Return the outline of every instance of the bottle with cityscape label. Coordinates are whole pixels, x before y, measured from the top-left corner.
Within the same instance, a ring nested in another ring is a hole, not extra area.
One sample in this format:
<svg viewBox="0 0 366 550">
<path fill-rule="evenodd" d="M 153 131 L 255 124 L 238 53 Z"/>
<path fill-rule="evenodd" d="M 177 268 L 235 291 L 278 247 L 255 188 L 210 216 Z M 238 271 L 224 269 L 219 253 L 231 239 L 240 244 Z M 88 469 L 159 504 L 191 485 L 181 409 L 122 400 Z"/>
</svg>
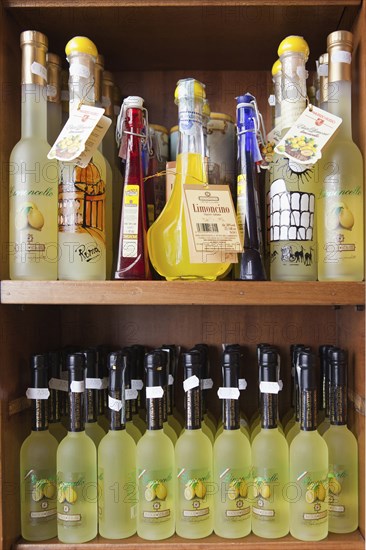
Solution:
<svg viewBox="0 0 366 550">
<path fill-rule="evenodd" d="M 47 79 L 46 56 L 48 41 L 44 34 L 34 31 L 23 31 L 20 37 L 22 57 L 21 92 L 22 96 L 21 107 L 21 139 L 14 147 L 11 153 L 9 163 L 9 266 L 11 279 L 32 280 L 57 280 L 58 243 L 57 238 L 57 188 L 58 170 L 56 161 L 46 159 L 51 146 L 47 143 L 47 98 L 46 91 Z"/>
<path fill-rule="evenodd" d="M 363 173 L 363 162 L 361 152 L 352 139 L 351 86 L 351 66 L 353 46 L 353 34 L 347 31 L 335 31 L 328 36 L 327 45 L 329 60 L 328 91 L 327 111 L 342 118 L 342 122 L 337 133 L 325 149 L 319 163 L 320 188 L 317 195 L 319 256 L 318 261 L 318 280 L 323 281 L 329 280 L 338 281 L 362 281 L 364 276 L 364 254 Z"/>
<path fill-rule="evenodd" d="M 290 502 L 290 532 L 293 537 L 305 541 L 319 541 L 328 536 L 328 450 L 327 445 L 317 430 L 317 389 L 318 383 L 315 365 L 316 365 L 315 356 L 310 353 L 301 352 L 302 365 L 299 374 L 300 408 L 300 431 L 293 440 L 290 446 L 290 469 L 288 498 Z"/>
<path fill-rule="evenodd" d="M 108 360 L 109 365 L 109 383 L 108 387 L 109 397 L 108 401 L 109 409 L 110 425 L 108 433 L 101 442 L 98 449 L 98 482 L 99 494 L 98 499 L 99 521 L 99 532 L 101 536 L 110 539 L 118 539 L 132 536 L 136 531 L 136 445 L 133 439 L 126 431 L 125 410 L 125 398 L 124 377 L 126 366 L 127 356 L 120 351 L 110 353 Z"/>
<path fill-rule="evenodd" d="M 137 477 L 137 494 L 138 498 L 137 511 L 137 533 L 141 538 L 149 540 L 160 540 L 165 539 L 173 535 L 175 530 L 175 464 L 173 443 L 163 430 L 163 389 L 161 383 L 161 374 L 163 370 L 164 352 L 160 350 L 156 350 L 145 355 L 147 430 L 137 444 L 136 469 Z"/>
<path fill-rule="evenodd" d="M 347 353 L 341 349 L 333 349 L 330 353 L 330 426 L 323 437 L 328 447 L 329 455 L 329 472 L 328 476 L 329 488 L 329 531 L 335 533 L 349 533 L 355 531 L 358 526 L 358 446 L 356 438 L 347 426 Z"/>
<path fill-rule="evenodd" d="M 184 376 L 183 386 L 185 394 L 185 411 L 186 417 L 184 430 L 178 439 L 175 448 L 176 485 L 176 533 L 183 538 L 197 539 L 209 536 L 213 530 L 213 476 L 212 445 L 208 436 L 203 433 L 201 426 L 201 391 L 200 382 L 201 354 L 199 350 L 193 350 L 183 354 Z"/>
<path fill-rule="evenodd" d="M 31 358 L 31 387 L 27 391 L 27 397 L 32 401 L 32 431 L 22 444 L 20 452 L 20 474 L 21 534 L 24 539 L 30 541 L 41 541 L 53 538 L 57 535 L 56 506 L 56 463 L 57 441 L 48 429 L 48 360 L 47 355 L 36 355 Z"/>
<path fill-rule="evenodd" d="M 60 174 L 58 200 L 58 234 L 60 254 L 58 265 L 58 278 L 66 280 L 106 280 L 106 187 L 108 183 L 106 179 L 106 164 L 102 155 L 97 149 L 89 163 L 84 169 L 72 162 L 59 162 Z M 95 106 L 94 74 L 96 58 L 98 54 L 95 44 L 87 38 L 78 36 L 72 39 L 67 44 L 65 50 L 70 65 L 69 90 L 69 110 L 70 116 L 82 105 Z"/>
<path fill-rule="evenodd" d="M 85 358 L 81 352 L 67 355 L 66 360 L 69 376 L 68 380 L 69 388 L 69 427 L 67 436 L 59 444 L 57 451 L 57 534 L 59 541 L 66 543 L 79 543 L 86 542 L 96 537 L 98 520 L 97 497 L 98 490 L 97 483 L 97 452 L 96 447 L 92 439 L 86 435 L 84 427 L 84 398 L 85 384 L 84 380 Z"/>
<path fill-rule="evenodd" d="M 223 401 L 223 409 L 224 427 L 223 431 L 215 440 L 213 451 L 213 467 L 215 488 L 214 503 L 214 530 L 217 535 L 226 538 L 236 538 L 243 537 L 249 534 L 251 530 L 251 506 L 248 497 L 248 489 L 251 483 L 251 447 L 248 439 L 242 432 L 240 428 L 239 399 L 240 394 L 239 389 L 240 353 L 232 350 L 223 353 L 223 387 L 219 389 L 219 396 Z"/>
<path fill-rule="evenodd" d="M 97 449 L 101 440 L 105 435 L 106 431 L 97 423 L 98 409 L 98 390 L 102 385 L 102 380 L 96 377 L 96 368 L 97 354 L 94 349 L 88 349 L 83 352 L 85 359 L 85 384 L 84 407 L 85 432 L 94 442 Z"/>
<path fill-rule="evenodd" d="M 61 94 L 61 74 L 62 62 L 60 57 L 53 53 L 48 52 L 46 55 L 47 71 L 47 137 L 48 143 L 52 146 L 55 142 L 62 129 L 62 117 Z"/>
<path fill-rule="evenodd" d="M 48 353 L 48 383 L 50 395 L 48 401 L 48 427 L 49 431 L 57 440 L 59 442 L 67 435 L 67 431 L 61 422 L 61 403 L 65 393 L 61 390 L 59 384 L 63 384 L 64 381 L 61 380 L 61 357 L 58 351 Z"/>
<path fill-rule="evenodd" d="M 270 247 L 270 280 L 301 281 L 316 280 L 317 274 L 316 251 L 317 253 L 315 197 L 317 189 L 314 174 L 314 167 L 288 158 L 283 154 L 275 153 L 271 165 L 270 188 L 267 198 L 269 222 L 268 220 Z M 289 36 L 281 42 L 278 51 L 282 67 L 281 88 L 282 86 L 281 114 L 282 138 L 306 108 L 306 75 L 305 64 L 309 55 L 308 45 L 301 36 Z M 309 150 L 305 136 L 298 136 L 298 142 L 289 145 L 293 157 L 303 160 L 305 156 L 301 152 Z"/>
<path fill-rule="evenodd" d="M 286 497 L 286 488 L 288 481 L 289 467 L 288 446 L 284 436 L 277 427 L 278 417 L 278 394 L 280 387 L 278 357 L 277 349 L 263 348 L 260 352 L 259 362 L 260 366 L 261 416 L 261 430 L 252 442 L 253 485 L 252 490 L 252 530 L 256 535 L 266 538 L 278 538 L 287 535 L 289 528 L 289 503 Z"/>
</svg>

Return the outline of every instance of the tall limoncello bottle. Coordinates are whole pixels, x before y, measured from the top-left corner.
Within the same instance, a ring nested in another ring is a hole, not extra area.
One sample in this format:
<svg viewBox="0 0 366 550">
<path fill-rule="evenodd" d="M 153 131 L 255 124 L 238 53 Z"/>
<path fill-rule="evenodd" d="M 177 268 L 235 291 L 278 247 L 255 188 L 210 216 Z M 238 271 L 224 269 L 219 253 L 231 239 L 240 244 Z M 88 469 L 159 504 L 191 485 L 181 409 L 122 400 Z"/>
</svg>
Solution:
<svg viewBox="0 0 366 550">
<path fill-rule="evenodd" d="M 203 433 L 201 426 L 201 391 L 200 382 L 201 354 L 199 350 L 193 350 L 183 355 L 185 403 L 185 429 L 179 437 L 175 447 L 176 475 L 176 533 L 182 537 L 192 539 L 199 539 L 210 535 L 213 530 L 213 470 L 212 445 L 208 436 Z"/>
<path fill-rule="evenodd" d="M 138 504 L 137 509 L 137 533 L 142 539 L 155 540 L 166 539 L 174 534 L 175 526 L 175 483 L 174 477 L 175 473 L 174 448 L 173 443 L 163 430 L 163 389 L 161 385 L 161 374 L 164 368 L 164 352 L 156 350 L 145 355 L 146 389 L 147 415 L 147 430 L 138 442 L 136 459 Z"/>
<path fill-rule="evenodd" d="M 85 358 L 81 352 L 67 355 L 66 362 L 69 375 L 68 381 L 69 385 L 69 427 L 67 436 L 60 443 L 57 450 L 57 536 L 61 542 L 70 543 L 80 543 L 89 541 L 97 535 L 97 524 L 98 520 L 97 499 L 98 490 L 97 483 L 97 453 L 95 444 L 90 437 L 86 435 L 84 427 L 84 378 Z"/>
<path fill-rule="evenodd" d="M 31 360 L 31 387 L 27 392 L 27 397 L 31 399 L 32 405 L 32 431 L 23 443 L 20 452 L 21 534 L 24 539 L 30 541 L 40 541 L 52 538 L 57 535 L 56 504 L 56 464 L 57 440 L 48 430 L 48 359 L 46 355 L 34 355 Z"/>
<path fill-rule="evenodd" d="M 67 431 L 61 422 L 61 403 L 65 392 L 60 391 L 60 384 L 65 384 L 61 379 L 61 357 L 58 351 L 48 353 L 48 382 L 50 395 L 48 401 L 48 409 L 49 431 L 57 440 L 59 442 L 67 435 Z"/>
<path fill-rule="evenodd" d="M 49 52 L 46 54 L 47 70 L 47 137 L 48 141 L 51 146 L 55 143 L 56 139 L 61 131 L 62 127 L 62 116 L 61 93 L 61 71 L 62 65 L 61 58 L 57 55 Z"/>
<path fill-rule="evenodd" d="M 328 280 L 345 281 L 362 281 L 364 274 L 364 247 L 363 162 L 361 152 L 352 140 L 351 115 L 351 65 L 353 45 L 353 34 L 347 31 L 335 31 L 327 37 L 327 46 L 329 59 L 328 98 L 327 108 L 329 112 L 342 118 L 342 123 L 332 141 L 325 149 L 319 165 L 320 188 L 317 195 L 319 247 L 318 270 L 318 279 L 322 281 Z"/>
<path fill-rule="evenodd" d="M 286 495 L 286 488 L 288 481 L 288 471 L 289 467 L 288 446 L 284 436 L 277 427 L 278 415 L 278 392 L 280 388 L 279 381 L 278 356 L 276 349 L 264 348 L 260 354 L 261 426 L 261 430 L 252 442 L 253 481 L 251 498 L 252 502 L 252 530 L 256 535 L 267 538 L 278 538 L 287 535 L 289 530 L 289 504 Z"/>
<path fill-rule="evenodd" d="M 58 198 L 58 227 L 59 249 L 58 278 L 68 280 L 104 280 L 106 276 L 106 245 L 105 240 L 106 212 L 105 208 L 106 196 L 106 164 L 102 155 L 97 149 L 87 167 L 83 168 L 71 162 L 61 162 Z M 81 102 L 85 105 L 94 106 L 95 101 L 94 88 L 94 73 L 95 61 L 98 53 L 95 45 L 86 37 L 75 37 L 67 43 L 65 51 L 70 65 L 69 88 L 69 110 L 70 114 L 79 108 Z"/>
<path fill-rule="evenodd" d="M 219 389 L 219 395 L 223 402 L 224 430 L 215 440 L 213 451 L 213 465 L 215 489 L 214 502 L 214 531 L 219 536 L 227 538 L 236 538 L 243 537 L 249 534 L 251 530 L 251 506 L 248 497 L 248 489 L 251 483 L 251 449 L 249 441 L 245 434 L 240 430 L 239 391 L 240 352 L 228 351 L 223 354 L 223 387 Z"/>
<path fill-rule="evenodd" d="M 176 176 L 172 193 L 166 205 L 158 218 L 148 230 L 148 248 L 151 262 L 156 271 L 168 280 L 179 279 L 201 279 L 214 280 L 224 274 L 230 268 L 230 263 L 225 262 L 225 251 L 214 254 L 220 258 L 214 263 L 209 263 L 213 251 L 202 252 L 202 263 L 194 263 L 190 261 L 184 205 L 184 184 L 207 184 L 207 173 L 205 163 L 205 148 L 202 124 L 202 112 L 205 95 L 204 85 L 196 80 L 190 78 L 179 81 L 175 92 L 175 99 L 179 109 L 179 138 L 177 155 Z"/>
<path fill-rule="evenodd" d="M 94 442 L 97 449 L 101 440 L 105 435 L 105 430 L 97 423 L 98 409 L 98 389 L 102 384 L 102 380 L 96 377 L 96 367 L 97 355 L 95 349 L 88 349 L 83 352 L 85 359 L 85 384 L 84 407 L 85 432 Z"/>
<path fill-rule="evenodd" d="M 48 41 L 44 34 L 34 31 L 25 31 L 21 34 L 20 41 L 22 52 L 21 96 L 21 138 L 11 152 L 9 163 L 9 266 L 11 279 L 32 280 L 57 280 L 58 243 L 57 238 L 57 188 L 58 170 L 56 161 L 46 159 L 51 146 L 47 143 L 47 96 L 46 91 L 47 79 L 46 56 Z"/>
<path fill-rule="evenodd" d="M 317 279 L 316 247 L 316 228 L 315 195 L 317 191 L 313 167 L 299 163 L 280 154 L 275 153 L 271 169 L 271 181 L 268 202 L 270 253 L 270 274 L 271 280 L 303 281 Z M 306 75 L 305 64 L 308 58 L 309 50 L 308 45 L 302 37 L 296 36 L 289 36 L 281 42 L 278 51 L 282 67 L 281 85 L 282 89 L 281 114 L 282 136 L 286 133 L 306 108 Z M 297 155 L 302 155 L 301 150 L 306 147 L 305 136 L 299 136 L 299 141 L 296 147 Z"/>
<path fill-rule="evenodd" d="M 357 529 L 358 525 L 358 446 L 356 438 L 347 426 L 347 355 L 345 351 L 340 349 L 333 349 L 330 354 L 331 372 L 330 381 L 330 426 L 323 437 L 328 446 L 329 456 L 329 472 L 328 476 L 329 484 L 329 531 L 335 533 L 348 533 Z"/>
<path fill-rule="evenodd" d="M 300 432 L 293 440 L 290 447 L 290 482 L 287 494 L 290 504 L 290 532 L 293 537 L 305 541 L 318 541 L 324 539 L 328 533 L 328 450 L 327 445 L 317 430 L 317 387 L 318 383 L 315 365 L 315 357 L 310 353 L 301 352 L 302 366 L 299 377 L 300 399 Z M 307 356 L 307 366 L 305 362 L 305 356 Z"/>
<path fill-rule="evenodd" d="M 125 425 L 125 397 L 124 378 L 127 356 L 120 351 L 109 354 L 109 398 L 108 402 L 109 408 L 110 426 L 108 434 L 101 441 L 98 450 L 98 478 L 99 496 L 98 500 L 99 520 L 99 532 L 101 536 L 111 539 L 127 538 L 136 532 L 136 506 L 137 502 L 136 495 L 136 446 L 132 437 L 127 433 Z"/>
</svg>

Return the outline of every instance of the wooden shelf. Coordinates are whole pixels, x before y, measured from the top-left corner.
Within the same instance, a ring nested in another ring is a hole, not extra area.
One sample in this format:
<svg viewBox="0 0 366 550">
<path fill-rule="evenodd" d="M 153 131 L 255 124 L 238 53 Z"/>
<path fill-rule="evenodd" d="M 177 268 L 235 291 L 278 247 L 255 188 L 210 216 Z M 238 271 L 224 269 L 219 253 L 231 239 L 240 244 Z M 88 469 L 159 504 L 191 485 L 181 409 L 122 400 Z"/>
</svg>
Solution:
<svg viewBox="0 0 366 550">
<path fill-rule="evenodd" d="M 192 540 L 182 539 L 176 535 L 163 541 L 146 541 L 136 536 L 121 540 L 112 541 L 98 537 L 87 544 L 88 550 L 115 550 L 119 549 L 126 550 L 140 550 L 143 546 L 151 550 L 209 550 L 213 549 L 218 550 L 244 550 L 281 549 L 285 543 L 286 550 L 306 550 L 315 543 L 304 542 L 294 539 L 290 535 L 279 539 L 263 539 L 252 534 L 247 537 L 240 539 L 224 539 L 214 535 L 204 539 Z M 330 533 L 327 538 L 320 543 L 322 550 L 364 550 L 365 542 L 359 531 L 350 534 L 340 535 Z M 60 542 L 56 539 L 39 543 L 31 543 L 21 540 L 14 545 L 14 550 L 52 550 L 65 549 L 65 544 Z M 71 545 L 75 547 L 80 545 Z"/>
<path fill-rule="evenodd" d="M 359 306 L 364 304 L 365 290 L 365 283 L 345 282 L 245 282 L 223 281 L 208 282 L 200 281 L 85 281 L 17 281 L 3 280 L 1 284 L 1 303 L 6 304 L 40 304 L 55 305 L 59 304 L 72 305 L 177 305 L 269 305 L 292 306 L 296 305 L 335 306 L 350 305 Z"/>
</svg>

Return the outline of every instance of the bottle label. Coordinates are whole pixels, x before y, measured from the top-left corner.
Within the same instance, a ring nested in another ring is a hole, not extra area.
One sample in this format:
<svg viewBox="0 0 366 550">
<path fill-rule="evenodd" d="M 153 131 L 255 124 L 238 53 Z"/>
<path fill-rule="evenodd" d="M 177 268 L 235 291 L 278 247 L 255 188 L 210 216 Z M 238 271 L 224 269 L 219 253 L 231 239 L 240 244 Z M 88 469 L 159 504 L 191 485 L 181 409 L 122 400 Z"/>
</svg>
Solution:
<svg viewBox="0 0 366 550">
<path fill-rule="evenodd" d="M 33 61 L 31 65 L 31 73 L 41 77 L 46 83 L 47 81 L 47 68 L 41 64 L 35 61 Z"/>
<path fill-rule="evenodd" d="M 122 257 L 127 258 L 136 258 L 138 255 L 138 234 L 139 212 L 139 194 L 140 190 L 138 185 L 130 185 L 126 184 L 124 188 L 123 201 L 123 230 Z"/>
<path fill-rule="evenodd" d="M 56 478 L 55 473 L 45 469 L 43 470 L 32 469 L 23 472 L 23 500 L 25 508 L 29 514 L 28 519 L 31 525 L 36 526 L 55 519 L 57 511 L 56 504 L 57 489 L 56 484 Z"/>
<path fill-rule="evenodd" d="M 253 468 L 252 474 L 253 476 L 253 499 L 252 512 L 255 519 L 263 521 L 275 521 L 276 517 L 276 501 L 280 494 L 281 488 L 280 484 L 281 482 L 279 474 L 275 469 L 265 468 Z"/>
<path fill-rule="evenodd" d="M 57 477 L 57 518 L 59 526 L 71 526 L 76 527 L 82 524 L 88 503 L 97 503 L 97 498 L 98 488 L 96 482 L 86 482 L 85 478 L 85 474 L 77 472 L 58 472 Z"/>
<path fill-rule="evenodd" d="M 249 519 L 250 521 L 251 513 L 251 508 L 248 499 L 248 490 L 251 480 L 251 469 L 249 468 L 242 470 L 227 468 L 219 474 L 219 482 L 220 500 L 224 505 L 224 514 L 225 520 L 232 522 L 243 521 Z"/>
<path fill-rule="evenodd" d="M 177 471 L 177 477 L 179 482 L 178 487 L 179 494 L 178 497 L 181 504 L 181 520 L 188 522 L 199 522 L 204 521 L 209 518 L 212 511 L 209 505 L 207 492 L 209 488 L 208 485 L 212 480 L 212 476 L 210 471 L 206 469 L 205 470 L 197 469 L 187 470 L 183 468 Z"/>
<path fill-rule="evenodd" d="M 187 108 L 186 110 L 179 110 L 179 130 L 182 134 L 187 135 L 193 135 L 197 130 L 195 125 L 202 127 L 203 122 L 203 118 L 201 113 L 194 110 L 193 101 L 191 109 Z"/>
<path fill-rule="evenodd" d="M 328 472 L 324 471 L 306 471 L 304 472 L 300 472 L 296 479 L 299 493 L 302 504 L 302 522 L 306 525 L 320 525 L 328 520 Z"/>
<path fill-rule="evenodd" d="M 240 237 L 243 243 L 244 242 L 245 232 L 245 225 L 247 204 L 247 176 L 244 174 L 239 174 L 237 180 L 237 221 Z"/>
<path fill-rule="evenodd" d="M 106 502 L 112 507 L 114 504 L 116 508 L 123 503 L 126 508 L 130 507 L 130 518 L 133 519 L 136 517 L 137 491 L 136 482 L 136 471 L 127 472 L 122 478 L 122 475 L 113 477 L 110 471 L 106 472 L 104 468 L 98 466 L 98 516 L 100 520 L 105 518 L 105 510 Z"/>
<path fill-rule="evenodd" d="M 342 491 L 344 489 L 343 485 L 347 483 L 348 473 L 344 465 L 329 464 L 328 484 L 329 494 L 328 498 L 329 504 L 329 513 L 330 517 L 335 518 L 341 517 L 345 514 L 346 508 L 343 502 L 343 498 Z"/>
<path fill-rule="evenodd" d="M 171 519 L 171 511 L 170 507 L 172 503 L 170 496 L 173 474 L 172 470 L 143 470 L 139 469 L 138 474 L 139 508 L 140 509 L 141 519 L 144 523 L 162 523 Z"/>
</svg>

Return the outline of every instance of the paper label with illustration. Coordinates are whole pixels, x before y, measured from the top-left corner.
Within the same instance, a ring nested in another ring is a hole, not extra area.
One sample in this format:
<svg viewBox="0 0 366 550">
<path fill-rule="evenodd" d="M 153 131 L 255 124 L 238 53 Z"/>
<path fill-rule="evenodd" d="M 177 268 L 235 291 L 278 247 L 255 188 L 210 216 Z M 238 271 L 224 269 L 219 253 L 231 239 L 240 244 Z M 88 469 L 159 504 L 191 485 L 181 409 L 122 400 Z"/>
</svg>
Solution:
<svg viewBox="0 0 366 550">
<path fill-rule="evenodd" d="M 179 483 L 179 493 L 178 497 L 181 504 L 181 520 L 194 523 L 204 521 L 209 518 L 212 513 L 208 497 L 208 485 L 212 483 L 211 472 L 207 470 L 191 470 L 183 468 L 176 472 Z"/>
<path fill-rule="evenodd" d="M 222 507 L 225 521 L 234 522 L 248 520 L 250 521 L 251 515 L 251 507 L 248 498 L 248 492 L 251 481 L 251 469 L 249 468 L 241 470 L 237 469 L 227 468 L 219 473 L 219 485 L 218 489 L 220 493 L 220 501 L 224 506 Z"/>
<path fill-rule="evenodd" d="M 319 525 L 327 521 L 328 515 L 328 472 L 324 471 L 307 471 L 299 473 L 296 479 L 300 497 L 298 503 L 301 503 L 301 518 L 303 523 L 307 525 Z"/>
<path fill-rule="evenodd" d="M 57 508 L 56 507 L 56 497 L 57 493 L 55 472 L 47 470 L 39 470 L 33 469 L 28 471 L 23 471 L 23 478 L 24 482 L 23 489 L 23 496 L 24 508 L 28 513 L 28 520 L 31 525 L 40 525 L 56 519 Z"/>
<path fill-rule="evenodd" d="M 344 490 L 344 485 L 347 485 L 347 478 L 349 477 L 348 473 L 346 469 L 343 465 L 329 464 L 328 485 L 328 489 L 329 515 L 334 518 L 341 517 L 345 514 L 346 509 L 345 505 L 343 501 L 343 497 L 342 493 Z"/>
<path fill-rule="evenodd" d="M 280 472 L 276 469 L 270 468 L 253 468 L 252 475 L 253 482 L 252 491 L 253 496 L 252 505 L 252 510 L 253 518 L 262 521 L 276 521 L 277 509 L 283 507 L 283 483 Z"/>
<path fill-rule="evenodd" d="M 138 483 L 140 520 L 145 523 L 161 523 L 171 519 L 173 503 L 172 497 L 173 493 L 172 489 L 173 479 L 173 474 L 172 470 L 149 470 L 145 469 L 138 472 Z"/>
<path fill-rule="evenodd" d="M 98 489 L 96 481 L 91 482 L 86 480 L 85 473 L 79 472 L 67 472 L 69 473 L 58 472 L 57 477 L 57 515 L 58 525 L 62 526 L 75 527 L 82 525 L 84 517 L 88 512 L 88 507 L 92 504 L 97 502 L 97 497 Z"/>
<path fill-rule="evenodd" d="M 138 254 L 138 232 L 139 210 L 139 194 L 140 190 L 138 185 L 131 185 L 127 184 L 124 189 L 123 200 L 123 231 L 122 256 L 126 258 L 136 258 Z"/>
</svg>

